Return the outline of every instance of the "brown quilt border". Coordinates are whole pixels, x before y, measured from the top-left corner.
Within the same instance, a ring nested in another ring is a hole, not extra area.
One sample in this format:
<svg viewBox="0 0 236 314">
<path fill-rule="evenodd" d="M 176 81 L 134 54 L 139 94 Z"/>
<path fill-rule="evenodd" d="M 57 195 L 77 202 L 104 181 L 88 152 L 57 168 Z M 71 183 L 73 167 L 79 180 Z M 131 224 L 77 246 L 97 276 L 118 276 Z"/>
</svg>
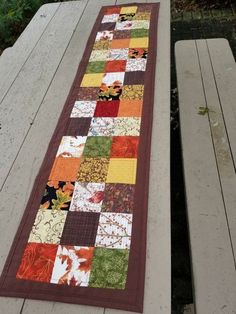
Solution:
<svg viewBox="0 0 236 314">
<path fill-rule="evenodd" d="M 1 296 L 26 298 L 89 305 L 139 312 L 143 311 L 144 288 L 145 278 L 146 242 L 147 224 L 148 194 L 150 159 L 151 143 L 152 121 L 154 98 L 155 71 L 157 47 L 157 27 L 159 7 L 159 3 L 148 3 L 152 8 L 150 23 L 149 40 L 149 56 L 147 60 L 147 66 L 145 74 L 144 103 L 143 107 L 138 158 L 136 187 L 135 198 L 135 213 L 133 218 L 132 239 L 129 261 L 128 272 L 126 287 L 124 290 L 82 287 L 75 287 L 55 285 L 48 283 L 42 283 L 18 280 L 16 278 L 16 274 L 30 231 L 32 227 L 39 204 L 62 136 L 67 129 L 73 104 L 76 98 L 81 80 L 84 73 L 95 38 L 97 32 L 102 19 L 104 10 L 115 5 L 103 6 L 101 9 L 88 40 L 85 50 L 72 86 L 51 140 L 46 154 L 36 179 L 26 208 L 5 264 L 0 280 L 0 294 Z M 131 3 L 123 5 L 116 6 L 121 7 L 133 5 L 142 5 L 142 3 Z"/>
</svg>

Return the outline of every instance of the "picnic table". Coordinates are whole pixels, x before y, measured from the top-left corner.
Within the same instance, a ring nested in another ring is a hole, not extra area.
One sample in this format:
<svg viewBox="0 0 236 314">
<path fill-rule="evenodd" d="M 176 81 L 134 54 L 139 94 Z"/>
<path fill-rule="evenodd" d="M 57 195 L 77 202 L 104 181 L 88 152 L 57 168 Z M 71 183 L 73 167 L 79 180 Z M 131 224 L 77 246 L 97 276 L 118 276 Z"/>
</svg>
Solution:
<svg viewBox="0 0 236 314">
<path fill-rule="evenodd" d="M 0 58 L 0 141 L 1 145 L 0 156 L 0 236 L 1 240 L 0 253 L 0 267 L 1 271 L 27 203 L 34 182 L 47 149 L 50 140 L 72 84 L 88 38 L 100 9 L 104 5 L 124 4 L 131 1 L 101 0 L 97 1 L 89 0 L 80 0 L 61 3 L 48 4 L 41 7 L 13 47 L 6 49 Z M 149 314 L 159 314 L 170 313 L 171 296 L 170 277 L 170 161 L 169 119 L 170 107 L 170 0 L 161 0 L 158 30 L 158 47 L 156 73 L 156 82 L 150 177 L 148 221 L 146 279 L 144 313 Z M 118 314 L 122 311 L 85 306 L 33 300 L 0 297 L 0 313 L 15 314 L 71 313 Z M 155 0 L 139 1 L 135 2 L 156 2 Z"/>
</svg>

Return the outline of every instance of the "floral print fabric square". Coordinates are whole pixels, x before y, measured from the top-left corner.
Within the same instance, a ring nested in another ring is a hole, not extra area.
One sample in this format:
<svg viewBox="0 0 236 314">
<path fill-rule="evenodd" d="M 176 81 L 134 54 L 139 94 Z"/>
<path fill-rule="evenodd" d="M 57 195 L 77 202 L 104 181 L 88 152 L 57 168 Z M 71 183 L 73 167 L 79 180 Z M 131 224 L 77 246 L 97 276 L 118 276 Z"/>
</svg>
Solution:
<svg viewBox="0 0 236 314">
<path fill-rule="evenodd" d="M 70 208 L 70 211 L 93 212 L 100 212 L 104 196 L 105 183 L 87 183 L 76 182 L 72 200 Z"/>
<path fill-rule="evenodd" d="M 104 197 L 102 205 L 102 212 L 128 213 L 133 213 L 134 203 L 134 198 L 135 186 L 131 184 L 112 184 L 106 183 L 104 193 Z"/>
<path fill-rule="evenodd" d="M 84 158 L 81 164 L 81 166 L 78 174 L 77 181 L 84 182 L 90 182 L 101 183 L 106 181 L 107 174 L 109 162 L 109 158 Z"/>
<path fill-rule="evenodd" d="M 71 115 L 70 117 L 72 118 L 89 117 L 93 117 L 96 106 L 96 101 L 76 101 L 72 110 Z"/>
<path fill-rule="evenodd" d="M 91 122 L 91 124 L 88 135 L 91 136 L 112 136 L 114 132 L 114 118 L 93 118 Z"/>
<path fill-rule="evenodd" d="M 58 249 L 50 282 L 56 284 L 74 286 L 87 287 L 89 283 L 89 280 L 94 249 L 93 247 L 73 246 L 59 246 Z"/>
<path fill-rule="evenodd" d="M 62 139 L 56 156 L 59 157 L 67 158 L 71 157 L 80 158 L 83 152 L 86 140 L 86 137 L 77 136 L 77 137 L 68 136 L 64 136 Z"/>
</svg>

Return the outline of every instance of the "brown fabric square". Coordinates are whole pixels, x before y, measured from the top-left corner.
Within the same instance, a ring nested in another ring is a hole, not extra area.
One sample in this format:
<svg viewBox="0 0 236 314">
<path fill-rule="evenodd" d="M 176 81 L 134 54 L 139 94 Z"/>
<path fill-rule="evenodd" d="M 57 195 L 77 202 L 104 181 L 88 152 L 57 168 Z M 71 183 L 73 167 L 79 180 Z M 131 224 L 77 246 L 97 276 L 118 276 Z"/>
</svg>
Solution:
<svg viewBox="0 0 236 314">
<path fill-rule="evenodd" d="M 65 135 L 70 136 L 86 136 L 88 133 L 91 122 L 91 118 L 71 118 L 66 132 Z"/>
<path fill-rule="evenodd" d="M 122 39 L 131 38 L 131 30 L 116 30 L 115 32 L 114 30 L 113 39 Z"/>
<path fill-rule="evenodd" d="M 145 72 L 143 71 L 134 71 L 132 72 L 126 72 L 125 75 L 124 81 L 124 85 L 131 85 L 140 84 L 144 84 L 145 74 Z"/>
<path fill-rule="evenodd" d="M 94 246 L 96 237 L 99 220 L 100 213 L 86 212 L 68 212 L 65 224 L 60 243 L 62 245 L 86 246 Z"/>
<path fill-rule="evenodd" d="M 100 23 L 99 30 L 99 31 L 114 30 L 116 25 L 116 23 L 102 23 L 101 25 Z"/>
<path fill-rule="evenodd" d="M 99 92 L 99 88 L 97 87 L 80 87 L 78 92 L 77 99 L 79 101 L 83 100 L 88 101 L 93 101 L 97 100 Z"/>
</svg>

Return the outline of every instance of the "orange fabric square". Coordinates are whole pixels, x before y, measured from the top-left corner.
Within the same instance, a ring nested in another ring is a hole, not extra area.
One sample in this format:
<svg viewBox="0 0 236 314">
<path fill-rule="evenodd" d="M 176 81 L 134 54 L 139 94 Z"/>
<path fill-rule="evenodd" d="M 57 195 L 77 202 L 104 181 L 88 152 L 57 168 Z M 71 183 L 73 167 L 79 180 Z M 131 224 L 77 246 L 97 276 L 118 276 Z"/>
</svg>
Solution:
<svg viewBox="0 0 236 314">
<path fill-rule="evenodd" d="M 105 72 L 125 72 L 126 64 L 127 61 L 125 60 L 114 60 L 110 61 L 107 61 L 105 65 Z"/>
<path fill-rule="evenodd" d="M 121 103 L 120 104 L 118 113 L 118 117 L 140 117 L 142 112 L 142 108 L 143 102 L 142 100 L 123 100 L 119 102 Z"/>
<path fill-rule="evenodd" d="M 116 40 L 112 40 L 111 47 L 113 49 L 125 48 L 129 48 L 130 39 L 114 39 Z"/>
<path fill-rule="evenodd" d="M 111 152 L 111 158 L 133 158 L 137 157 L 138 149 L 139 137 L 137 136 L 116 136 L 114 137 L 113 138 Z"/>
<path fill-rule="evenodd" d="M 57 157 L 54 162 L 49 178 L 49 180 L 64 181 L 76 181 L 77 176 L 81 161 L 80 158 L 71 157 L 67 158 L 63 157 Z"/>
</svg>

